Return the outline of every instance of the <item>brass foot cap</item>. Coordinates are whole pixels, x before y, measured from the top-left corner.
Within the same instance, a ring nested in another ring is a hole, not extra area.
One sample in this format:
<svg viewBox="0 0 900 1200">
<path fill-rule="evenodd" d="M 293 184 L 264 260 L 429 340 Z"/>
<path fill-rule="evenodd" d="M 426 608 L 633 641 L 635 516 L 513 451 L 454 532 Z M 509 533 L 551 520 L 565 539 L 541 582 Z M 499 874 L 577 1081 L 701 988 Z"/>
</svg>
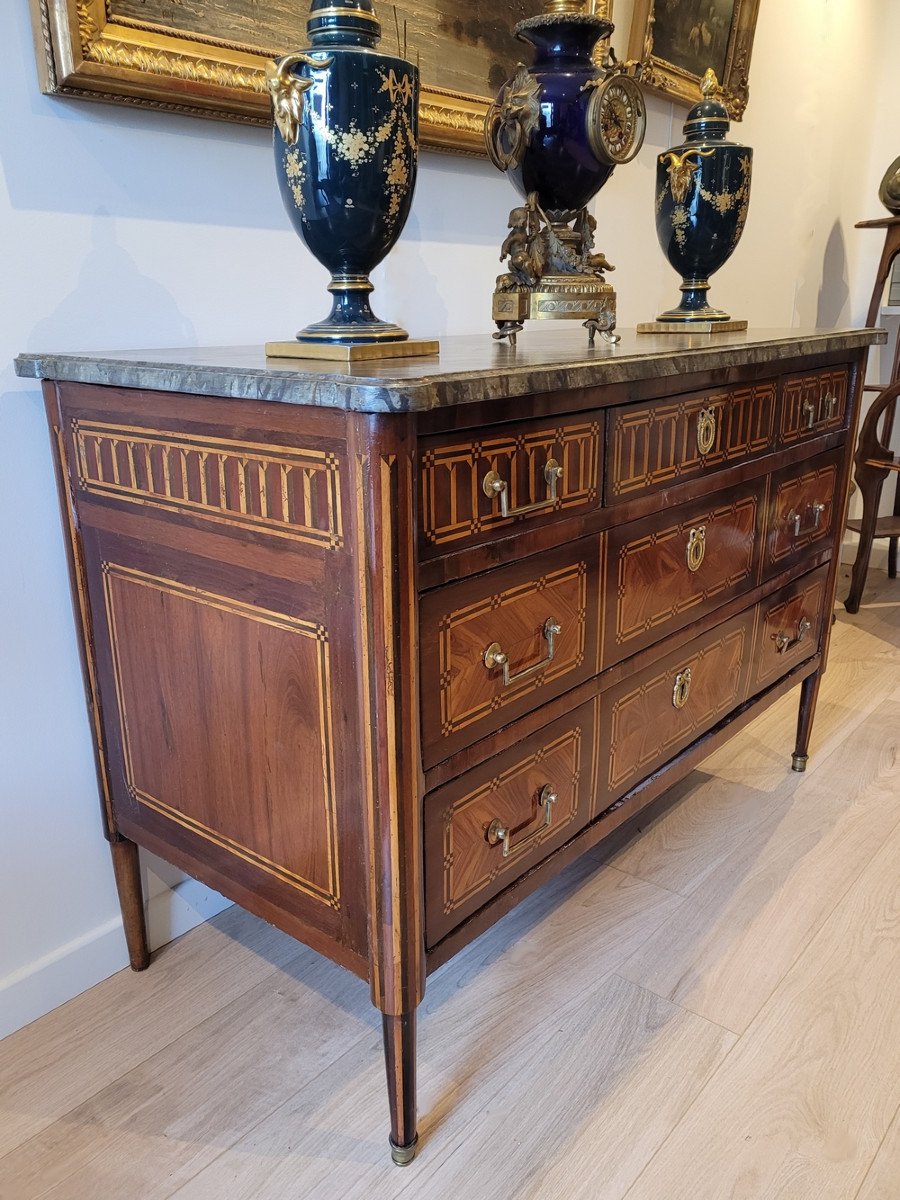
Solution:
<svg viewBox="0 0 900 1200">
<path fill-rule="evenodd" d="M 795 755 L 792 756 L 792 767 L 793 771 L 802 773 L 806 771 L 808 760 L 808 755 Z"/>
<path fill-rule="evenodd" d="M 389 1136 L 389 1144 L 391 1148 L 391 1156 L 394 1164 L 400 1166 L 407 1165 L 412 1162 L 416 1155 L 418 1143 L 418 1135 L 417 1133 L 412 1142 L 406 1146 L 398 1146 Z"/>
</svg>

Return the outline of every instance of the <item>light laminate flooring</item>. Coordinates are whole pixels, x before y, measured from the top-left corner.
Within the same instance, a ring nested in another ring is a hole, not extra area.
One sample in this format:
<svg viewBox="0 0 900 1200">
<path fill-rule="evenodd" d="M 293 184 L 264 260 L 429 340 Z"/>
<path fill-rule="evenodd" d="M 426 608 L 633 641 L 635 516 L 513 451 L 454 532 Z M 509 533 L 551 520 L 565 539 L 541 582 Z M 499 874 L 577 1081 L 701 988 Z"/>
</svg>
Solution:
<svg viewBox="0 0 900 1200">
<path fill-rule="evenodd" d="M 839 615 L 805 776 L 788 770 L 798 692 L 786 696 L 653 807 L 632 837 L 620 831 L 535 894 L 430 979 L 419 1018 L 420 1155 L 406 1170 L 390 1166 L 380 1024 L 364 984 L 235 907 L 163 949 L 145 974 L 121 973 L 0 1043 L 0 1200 L 775 1200 L 900 1200 L 900 585 L 875 572 L 859 616 Z"/>
</svg>

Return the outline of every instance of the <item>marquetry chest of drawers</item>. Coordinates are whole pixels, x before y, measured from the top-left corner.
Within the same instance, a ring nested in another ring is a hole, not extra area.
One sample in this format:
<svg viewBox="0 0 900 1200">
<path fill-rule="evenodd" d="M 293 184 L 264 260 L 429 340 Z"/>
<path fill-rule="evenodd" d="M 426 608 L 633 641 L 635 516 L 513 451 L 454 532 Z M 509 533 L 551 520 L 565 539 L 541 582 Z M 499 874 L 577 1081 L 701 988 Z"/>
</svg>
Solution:
<svg viewBox="0 0 900 1200">
<path fill-rule="evenodd" d="M 136 846 L 147 847 L 367 980 L 383 1019 L 394 1161 L 409 1162 L 415 1151 L 415 1012 L 433 970 L 541 883 L 644 807 L 774 699 L 801 684 L 794 770 L 805 768 L 818 685 L 825 666 L 860 387 L 871 331 L 726 335 L 717 340 L 632 338 L 590 351 L 576 333 L 556 330 L 524 336 L 517 352 L 485 338 L 448 339 L 440 359 L 330 370 L 264 360 L 257 350 L 89 356 L 28 355 L 18 361 L 19 373 L 42 377 L 58 469 L 101 790 L 132 966 L 148 965 Z"/>
</svg>

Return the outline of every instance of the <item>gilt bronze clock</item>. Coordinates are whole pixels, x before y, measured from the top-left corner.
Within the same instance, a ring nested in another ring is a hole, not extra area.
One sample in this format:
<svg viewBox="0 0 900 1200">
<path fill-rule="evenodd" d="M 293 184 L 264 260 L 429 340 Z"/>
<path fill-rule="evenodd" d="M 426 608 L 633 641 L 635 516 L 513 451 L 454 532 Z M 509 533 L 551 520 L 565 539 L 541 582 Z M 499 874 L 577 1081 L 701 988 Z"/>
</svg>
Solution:
<svg viewBox="0 0 900 1200">
<path fill-rule="evenodd" d="M 514 341 L 527 319 L 579 319 L 587 327 L 592 345 L 597 331 L 615 341 L 616 296 L 604 275 L 615 268 L 595 246 L 596 221 L 587 207 L 617 166 L 631 161 L 642 148 L 647 116 L 639 80 L 639 63 L 619 63 L 610 48 L 600 68 L 592 57 L 598 42 L 608 42 L 614 26 L 579 0 L 550 0 L 544 13 L 518 23 L 515 35 L 535 48 L 534 65 L 520 65 L 515 76 L 505 84 L 486 116 L 485 140 L 492 163 L 507 174 L 523 201 L 511 211 L 500 258 L 508 268 L 497 280 L 493 300 L 494 338 Z"/>
</svg>

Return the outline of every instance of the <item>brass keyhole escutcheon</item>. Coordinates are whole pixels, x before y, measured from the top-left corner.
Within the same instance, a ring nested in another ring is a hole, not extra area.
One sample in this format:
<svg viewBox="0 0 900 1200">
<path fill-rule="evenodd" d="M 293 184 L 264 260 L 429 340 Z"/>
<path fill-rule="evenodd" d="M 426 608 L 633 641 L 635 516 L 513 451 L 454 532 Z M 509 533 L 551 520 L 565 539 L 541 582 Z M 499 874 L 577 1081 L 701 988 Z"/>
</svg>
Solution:
<svg viewBox="0 0 900 1200">
<path fill-rule="evenodd" d="M 690 529 L 686 550 L 686 558 L 688 568 L 692 573 L 698 571 L 704 560 L 706 549 L 706 525 Z"/>
<path fill-rule="evenodd" d="M 692 679 L 692 672 L 691 668 L 687 668 L 676 675 L 672 699 L 673 706 L 677 709 L 682 709 L 686 704 L 690 694 Z"/>
<path fill-rule="evenodd" d="M 715 408 L 710 408 L 699 411 L 697 422 L 697 446 L 700 454 L 705 455 L 709 453 L 715 444 L 717 429 L 717 414 Z"/>
</svg>

